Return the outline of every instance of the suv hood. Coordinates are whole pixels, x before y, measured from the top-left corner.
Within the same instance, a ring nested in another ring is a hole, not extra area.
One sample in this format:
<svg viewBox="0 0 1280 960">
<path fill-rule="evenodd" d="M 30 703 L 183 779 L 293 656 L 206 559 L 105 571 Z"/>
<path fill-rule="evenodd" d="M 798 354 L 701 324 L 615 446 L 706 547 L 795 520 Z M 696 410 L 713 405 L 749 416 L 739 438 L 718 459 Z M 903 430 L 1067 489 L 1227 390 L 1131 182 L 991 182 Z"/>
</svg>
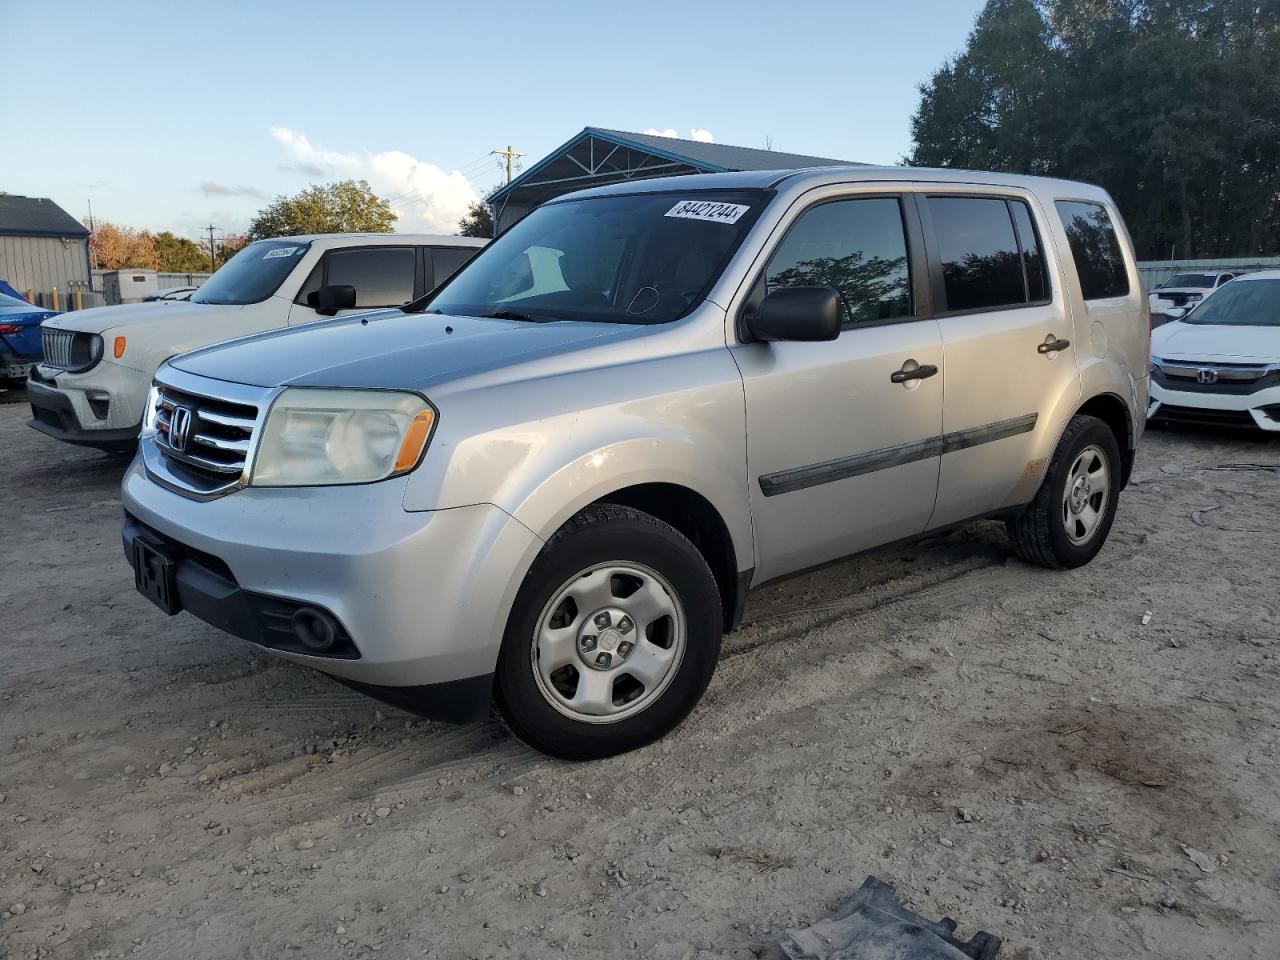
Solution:
<svg viewBox="0 0 1280 960">
<path fill-rule="evenodd" d="M 127 304 L 92 308 L 61 314 L 44 322 L 43 326 L 53 329 L 100 334 L 127 324 L 135 328 L 140 325 L 161 325 L 176 318 L 186 318 L 198 315 L 212 318 L 219 314 L 242 311 L 243 307 L 236 305 L 199 304 L 182 301 L 159 301 L 135 304 Z"/>
<path fill-rule="evenodd" d="M 406 314 L 398 309 L 309 324 L 305 327 L 275 331 L 196 351 L 169 361 L 176 368 L 204 377 L 259 386 L 373 387 L 422 389 L 440 379 L 497 367 L 544 352 L 562 352 L 566 346 L 633 336 L 644 327 L 606 323 L 558 322 L 541 323 L 419 313 Z"/>
<path fill-rule="evenodd" d="M 1280 326 L 1207 325 L 1175 321 L 1157 327 L 1152 333 L 1151 351 L 1153 356 L 1169 360 L 1212 360 L 1248 362 L 1253 361 L 1280 362 Z"/>
</svg>

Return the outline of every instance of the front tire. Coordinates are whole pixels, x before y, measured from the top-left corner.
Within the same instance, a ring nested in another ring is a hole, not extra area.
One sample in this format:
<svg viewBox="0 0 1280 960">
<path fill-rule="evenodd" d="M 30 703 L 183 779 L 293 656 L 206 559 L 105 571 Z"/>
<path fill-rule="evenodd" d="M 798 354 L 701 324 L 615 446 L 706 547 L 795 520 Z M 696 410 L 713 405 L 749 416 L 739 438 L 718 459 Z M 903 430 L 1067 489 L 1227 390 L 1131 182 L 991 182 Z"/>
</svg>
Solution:
<svg viewBox="0 0 1280 960">
<path fill-rule="evenodd" d="M 1122 472 L 1119 447 L 1113 433 L 1103 421 L 1089 415 L 1077 415 L 1070 421 L 1056 449 L 1043 483 L 1032 503 L 1008 523 L 1009 537 L 1016 553 L 1025 562 L 1053 569 L 1067 569 L 1081 566 L 1093 559 L 1105 542 L 1115 518 Z"/>
<path fill-rule="evenodd" d="M 497 701 L 513 733 L 541 751 L 571 759 L 594 759 L 629 751 L 658 739 L 676 727 L 697 703 L 714 673 L 724 626 L 721 599 L 713 574 L 699 550 L 675 528 L 641 511 L 604 503 L 586 509 L 564 524 L 540 551 L 519 591 L 505 632 L 496 673 Z"/>
</svg>

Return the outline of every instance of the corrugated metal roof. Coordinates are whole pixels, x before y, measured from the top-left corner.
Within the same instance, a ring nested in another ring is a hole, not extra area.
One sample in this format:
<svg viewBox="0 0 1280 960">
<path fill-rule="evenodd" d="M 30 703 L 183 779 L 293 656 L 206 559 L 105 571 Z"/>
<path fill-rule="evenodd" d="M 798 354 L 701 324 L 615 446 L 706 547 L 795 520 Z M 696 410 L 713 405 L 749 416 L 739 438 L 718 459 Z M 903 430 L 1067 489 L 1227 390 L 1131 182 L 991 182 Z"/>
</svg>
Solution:
<svg viewBox="0 0 1280 960">
<path fill-rule="evenodd" d="M 684 139 L 594 127 L 585 127 L 582 131 L 527 169 L 489 197 L 488 202 L 495 205 L 531 181 L 558 159 L 570 153 L 574 147 L 589 138 L 596 138 L 681 163 L 708 173 L 762 170 L 781 170 L 834 165 L 863 165 L 856 162 Z"/>
<path fill-rule="evenodd" d="M 0 234 L 23 236 L 87 237 L 90 232 L 77 220 L 48 198 L 36 198 L 0 193 Z"/>
<path fill-rule="evenodd" d="M 624 140 L 679 156 L 700 166 L 717 167 L 724 171 L 769 170 L 836 165 L 856 165 L 856 162 L 723 144 L 600 128 L 586 129 L 611 138 Z"/>
</svg>

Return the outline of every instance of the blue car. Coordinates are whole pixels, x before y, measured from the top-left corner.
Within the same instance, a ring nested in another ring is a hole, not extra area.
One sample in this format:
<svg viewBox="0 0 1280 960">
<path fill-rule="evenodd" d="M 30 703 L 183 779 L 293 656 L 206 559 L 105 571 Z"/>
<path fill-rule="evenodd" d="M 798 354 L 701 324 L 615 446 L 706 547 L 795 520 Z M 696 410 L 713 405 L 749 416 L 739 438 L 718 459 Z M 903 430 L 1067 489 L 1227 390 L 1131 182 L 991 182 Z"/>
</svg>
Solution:
<svg viewBox="0 0 1280 960">
<path fill-rule="evenodd" d="M 58 315 L 58 312 L 36 307 L 22 299 L 0 291 L 0 381 L 13 380 L 25 380 L 30 369 L 42 359 L 41 324 L 45 319 Z"/>
</svg>

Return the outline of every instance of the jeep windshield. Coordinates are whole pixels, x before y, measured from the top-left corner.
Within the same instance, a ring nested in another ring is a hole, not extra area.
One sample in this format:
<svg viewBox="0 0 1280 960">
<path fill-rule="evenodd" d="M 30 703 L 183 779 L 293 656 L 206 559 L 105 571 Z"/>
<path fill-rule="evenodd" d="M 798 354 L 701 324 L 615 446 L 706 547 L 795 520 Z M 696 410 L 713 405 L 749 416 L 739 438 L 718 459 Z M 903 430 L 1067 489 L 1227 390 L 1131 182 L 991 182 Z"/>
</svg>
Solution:
<svg viewBox="0 0 1280 960">
<path fill-rule="evenodd" d="M 716 190 L 617 195 L 565 201 L 541 206 L 498 238 L 440 290 L 405 309 L 472 316 L 535 321 L 562 320 L 656 325 L 681 318 L 703 299 L 770 198 L 770 192 L 759 190 Z"/>
<path fill-rule="evenodd" d="M 1215 277 L 1211 275 L 1195 273 L 1177 274 L 1159 285 L 1156 289 L 1189 288 L 1213 288 Z"/>
<path fill-rule="evenodd" d="M 1181 320 L 1185 323 L 1203 325 L 1258 326 L 1280 326 L 1280 280 L 1248 280 L 1226 284 L 1203 301 L 1202 305 Z"/>
<path fill-rule="evenodd" d="M 191 296 L 191 302 L 196 303 L 224 305 L 243 305 L 260 302 L 273 294 L 309 249 L 310 244 L 305 242 L 268 240 L 252 243 L 244 248 L 227 262 Z"/>
</svg>

